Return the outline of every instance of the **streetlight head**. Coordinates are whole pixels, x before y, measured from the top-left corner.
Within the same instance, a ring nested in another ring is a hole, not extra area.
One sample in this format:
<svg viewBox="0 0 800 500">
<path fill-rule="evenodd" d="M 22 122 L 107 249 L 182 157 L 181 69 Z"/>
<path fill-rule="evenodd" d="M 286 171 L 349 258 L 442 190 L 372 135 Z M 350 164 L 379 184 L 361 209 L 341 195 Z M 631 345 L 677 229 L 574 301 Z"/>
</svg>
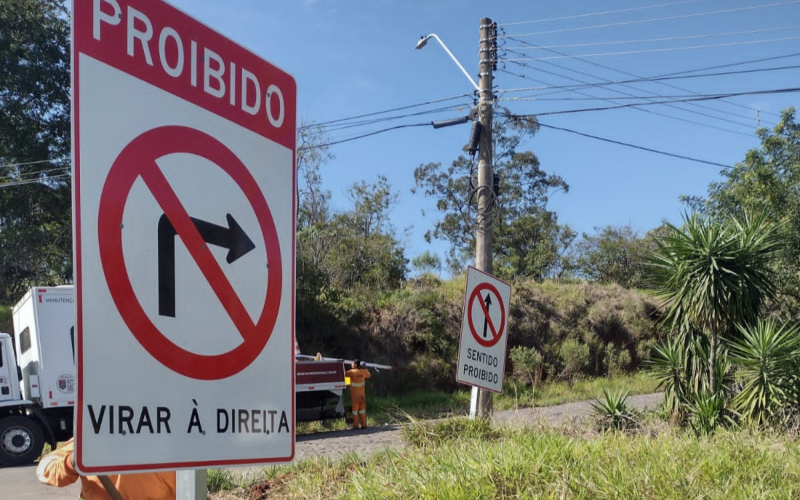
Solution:
<svg viewBox="0 0 800 500">
<path fill-rule="evenodd" d="M 424 47 L 427 43 L 427 42 L 430 37 L 430 35 L 426 36 L 422 36 L 416 45 L 416 49 L 420 49 Z"/>
</svg>

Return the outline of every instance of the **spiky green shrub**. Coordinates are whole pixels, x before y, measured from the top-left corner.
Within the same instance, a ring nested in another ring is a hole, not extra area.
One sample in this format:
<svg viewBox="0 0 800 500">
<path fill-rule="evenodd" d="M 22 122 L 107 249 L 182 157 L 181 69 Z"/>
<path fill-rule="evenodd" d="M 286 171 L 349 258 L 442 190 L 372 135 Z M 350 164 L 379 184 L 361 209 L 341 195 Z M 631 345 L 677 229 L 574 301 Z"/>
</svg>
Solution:
<svg viewBox="0 0 800 500">
<path fill-rule="evenodd" d="M 727 407 L 727 399 L 723 393 L 712 393 L 707 391 L 693 393 L 691 401 L 686 402 L 686 407 L 689 415 L 688 420 L 689 424 L 697 436 L 707 436 L 712 434 L 721 427 L 730 427 L 735 426 L 734 414 Z"/>
<path fill-rule="evenodd" d="M 773 320 L 759 320 L 756 324 L 749 326 L 739 326 L 741 337 L 730 342 L 731 359 L 737 368 L 737 377 L 743 388 L 733 399 L 733 406 L 745 420 L 761 426 L 779 414 L 786 415 L 785 408 L 797 408 L 800 401 L 798 395 L 800 380 L 800 332 L 796 326 L 780 325 Z"/>
<path fill-rule="evenodd" d="M 591 405 L 596 419 L 596 426 L 601 430 L 627 430 L 638 428 L 640 415 L 635 409 L 630 407 L 628 403 L 629 392 L 625 391 L 612 392 L 604 388 L 602 397 L 598 397 Z"/>
</svg>

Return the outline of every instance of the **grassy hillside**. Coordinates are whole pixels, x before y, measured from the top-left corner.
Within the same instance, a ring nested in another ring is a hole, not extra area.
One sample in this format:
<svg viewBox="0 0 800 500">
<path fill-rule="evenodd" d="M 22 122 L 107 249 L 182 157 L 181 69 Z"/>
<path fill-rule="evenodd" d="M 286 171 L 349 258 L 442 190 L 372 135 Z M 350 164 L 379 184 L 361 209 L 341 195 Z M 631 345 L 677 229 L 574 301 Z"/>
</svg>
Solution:
<svg viewBox="0 0 800 500">
<path fill-rule="evenodd" d="M 323 319 L 319 309 L 298 309 L 298 338 L 305 351 L 320 351 L 330 355 L 355 357 L 398 366 L 401 370 L 394 373 L 383 372 L 370 381 L 379 392 L 404 392 L 412 389 L 449 391 L 456 388 L 454 377 L 465 287 L 464 278 L 443 281 L 431 275 L 423 275 L 391 294 L 322 301 L 306 306 L 319 308 L 328 303 L 327 317 Z M 543 359 L 543 379 L 562 380 L 635 371 L 649 355 L 652 345 L 661 333 L 656 324 L 656 309 L 652 300 L 642 293 L 613 285 L 536 283 L 529 280 L 513 283 L 509 325 L 509 348 L 523 346 L 536 349 Z M 507 372 L 514 367 L 507 361 Z"/>
</svg>

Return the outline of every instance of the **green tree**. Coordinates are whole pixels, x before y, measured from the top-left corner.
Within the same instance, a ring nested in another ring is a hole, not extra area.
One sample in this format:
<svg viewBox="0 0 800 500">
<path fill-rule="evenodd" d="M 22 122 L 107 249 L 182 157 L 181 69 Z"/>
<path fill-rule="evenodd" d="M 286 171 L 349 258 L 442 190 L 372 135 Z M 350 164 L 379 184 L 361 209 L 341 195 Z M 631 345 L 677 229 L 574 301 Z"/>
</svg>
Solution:
<svg viewBox="0 0 800 500">
<path fill-rule="evenodd" d="M 694 214 L 685 217 L 681 229 L 668 223 L 665 235 L 656 239 L 656 249 L 648 258 L 649 279 L 656 288 L 657 295 L 665 301 L 665 321 L 674 328 L 685 331 L 693 327 L 700 329 L 709 339 L 708 359 L 709 383 L 712 393 L 718 392 L 716 360 L 720 337 L 739 325 L 751 323 L 758 317 L 765 300 L 772 298 L 776 292 L 775 276 L 770 266 L 770 262 L 781 249 L 784 243 L 780 229 L 763 215 L 751 216 L 745 212 L 742 216 L 719 220 Z"/>
<path fill-rule="evenodd" d="M 762 128 L 757 132 L 762 144 L 758 148 L 748 151 L 744 159 L 733 168 L 721 172 L 724 180 L 710 185 L 707 198 L 686 198 L 687 202 L 694 208 L 716 217 L 729 217 L 745 212 L 764 212 L 772 222 L 784 221 L 780 229 L 787 236 L 788 244 L 781 251 L 775 265 L 784 316 L 793 317 L 800 306 L 800 219 L 800 190 L 796 189 L 800 182 L 800 129 L 794 107 L 783 111 L 780 120 L 772 130 Z"/>
<path fill-rule="evenodd" d="M 577 256 L 576 266 L 579 274 L 589 280 L 604 284 L 615 283 L 627 288 L 637 287 L 641 285 L 643 271 L 642 266 L 642 260 L 645 254 L 645 241 L 637 235 L 629 225 L 616 227 L 611 225 L 600 228 L 595 228 L 595 235 L 583 234 L 577 245 Z"/>
<path fill-rule="evenodd" d="M 303 121 L 298 128 L 296 165 L 298 180 L 298 220 L 297 225 L 300 230 L 318 223 L 327 221 L 330 210 L 329 204 L 331 195 L 330 191 L 325 189 L 322 184 L 321 167 L 335 158 L 327 145 L 327 138 L 322 128 L 314 123 Z"/>
<path fill-rule="evenodd" d="M 303 120 L 298 128 L 296 165 L 297 171 L 297 245 L 296 249 L 297 297 L 301 314 L 311 314 L 320 308 L 317 299 L 327 280 L 323 270 L 323 263 L 329 249 L 329 243 L 332 237 L 327 224 L 331 216 L 329 204 L 331 193 L 323 187 L 321 168 L 334 158 L 326 146 L 328 139 L 320 126 Z"/>
<path fill-rule="evenodd" d="M 365 287 L 374 291 L 389 291 L 397 288 L 405 278 L 407 263 L 402 246 L 394 235 L 395 231 L 389 221 L 389 216 L 397 197 L 385 176 L 379 176 L 376 182 L 372 183 L 361 181 L 352 185 L 347 192 L 353 203 L 353 209 L 335 215 L 329 223 L 331 239 L 325 266 L 327 272 L 337 287 L 345 289 L 355 286 Z"/>
<path fill-rule="evenodd" d="M 493 124 L 494 157 L 493 164 L 499 179 L 499 194 L 493 201 L 488 220 L 493 229 L 493 250 L 495 258 L 495 273 L 505 277 L 528 277 L 542 279 L 561 263 L 559 257 L 565 241 L 571 242 L 571 230 L 558 225 L 556 214 L 546 208 L 552 192 L 568 191 L 568 184 L 560 177 L 541 170 L 537 156 L 532 151 L 518 151 L 524 140 L 533 136 L 539 128 L 535 119 L 515 117 L 500 109 Z M 416 189 L 437 200 L 437 209 L 443 216 L 426 235 L 426 239 L 437 238 L 450 242 L 448 265 L 457 270 L 474 255 L 477 200 L 476 191 L 477 180 L 474 159 L 463 153 L 446 168 L 440 163 L 423 164 L 415 170 Z"/>
<path fill-rule="evenodd" d="M 427 250 L 425 252 L 412 259 L 411 264 L 414 269 L 421 273 L 438 273 L 442 268 L 442 261 L 438 254 L 432 253 Z"/>
<path fill-rule="evenodd" d="M 69 32 L 68 15 L 61 1 L 55 0 L 4 0 L 0 5 L 0 183 L 3 187 L 0 191 L 0 301 L 8 303 L 18 300 L 25 289 L 33 285 L 50 285 L 64 283 L 72 278 L 71 193 L 68 158 L 70 149 L 69 64 Z"/>
</svg>

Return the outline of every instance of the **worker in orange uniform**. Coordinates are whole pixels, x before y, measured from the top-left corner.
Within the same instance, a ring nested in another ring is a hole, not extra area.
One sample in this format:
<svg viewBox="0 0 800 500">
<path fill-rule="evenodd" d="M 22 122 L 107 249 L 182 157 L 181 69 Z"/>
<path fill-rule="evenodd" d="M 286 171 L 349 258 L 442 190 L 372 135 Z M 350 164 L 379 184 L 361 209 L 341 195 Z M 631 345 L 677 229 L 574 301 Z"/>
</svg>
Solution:
<svg viewBox="0 0 800 500">
<path fill-rule="evenodd" d="M 113 500 L 112 495 L 108 493 L 98 476 L 87 476 L 79 475 L 75 468 L 74 461 L 74 440 L 70 439 L 61 447 L 42 458 L 37 468 L 37 476 L 40 482 L 57 487 L 65 487 L 81 479 L 81 500 Z M 175 471 L 163 472 L 144 473 L 106 476 L 117 493 L 116 498 L 120 497 L 126 500 L 174 500 L 176 496 L 176 475 Z"/>
<path fill-rule="evenodd" d="M 350 378 L 350 391 L 352 406 L 353 429 L 359 429 L 359 419 L 361 428 L 367 428 L 365 393 L 365 380 L 371 377 L 370 373 L 363 362 L 357 359 L 352 362 L 352 368 L 346 372 L 346 376 Z"/>
</svg>

